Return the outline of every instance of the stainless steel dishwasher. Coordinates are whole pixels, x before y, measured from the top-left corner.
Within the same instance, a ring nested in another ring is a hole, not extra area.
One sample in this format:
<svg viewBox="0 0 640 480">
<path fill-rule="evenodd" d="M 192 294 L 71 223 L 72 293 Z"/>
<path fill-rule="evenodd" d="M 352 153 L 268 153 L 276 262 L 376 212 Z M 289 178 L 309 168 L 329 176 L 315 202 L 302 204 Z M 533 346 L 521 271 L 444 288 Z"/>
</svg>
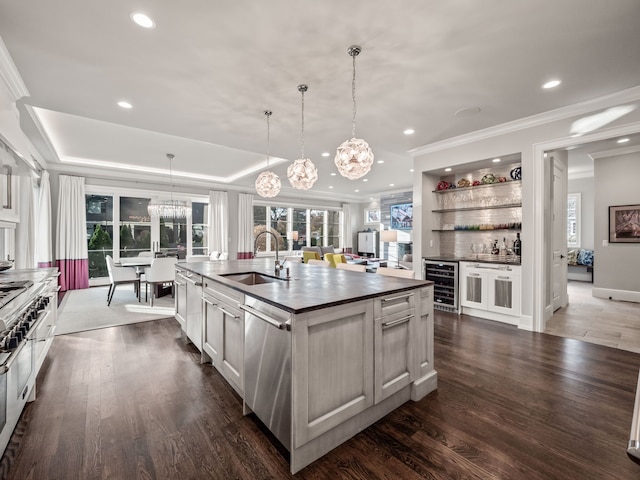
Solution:
<svg viewBox="0 0 640 480">
<path fill-rule="evenodd" d="M 239 307 L 245 311 L 244 385 L 244 402 L 269 429 L 286 448 L 291 452 L 291 331 L 290 314 L 280 309 L 246 296 L 245 304 Z"/>
</svg>

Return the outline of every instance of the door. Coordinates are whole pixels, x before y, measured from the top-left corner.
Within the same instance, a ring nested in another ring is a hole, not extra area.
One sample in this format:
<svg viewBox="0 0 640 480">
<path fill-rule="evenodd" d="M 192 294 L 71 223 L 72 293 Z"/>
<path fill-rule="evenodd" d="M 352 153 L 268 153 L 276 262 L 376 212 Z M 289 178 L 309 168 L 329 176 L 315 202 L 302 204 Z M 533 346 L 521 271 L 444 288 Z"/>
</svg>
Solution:
<svg viewBox="0 0 640 480">
<path fill-rule="evenodd" d="M 460 290 L 461 288 L 460 305 L 462 306 L 487 310 L 487 305 L 486 277 L 485 273 L 473 268 L 468 267 L 461 263 L 461 275 Z"/>
<path fill-rule="evenodd" d="M 552 230 L 552 250 L 551 267 L 552 289 L 552 306 L 554 311 L 567 305 L 567 264 L 566 260 L 567 226 L 567 170 L 566 151 L 563 159 L 558 153 L 554 153 L 551 157 L 553 175 L 552 178 L 552 201 L 553 207 Z"/>
</svg>

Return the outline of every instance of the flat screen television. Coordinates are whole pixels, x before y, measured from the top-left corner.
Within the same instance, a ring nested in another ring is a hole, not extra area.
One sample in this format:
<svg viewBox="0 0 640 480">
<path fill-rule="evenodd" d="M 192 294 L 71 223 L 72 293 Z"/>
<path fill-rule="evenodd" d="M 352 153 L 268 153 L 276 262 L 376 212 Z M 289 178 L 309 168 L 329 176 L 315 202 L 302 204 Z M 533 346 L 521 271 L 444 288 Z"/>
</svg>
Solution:
<svg viewBox="0 0 640 480">
<path fill-rule="evenodd" d="M 406 203 L 400 204 L 391 205 L 390 225 L 390 229 L 397 230 L 412 230 L 412 219 L 413 221 L 412 203 Z"/>
</svg>

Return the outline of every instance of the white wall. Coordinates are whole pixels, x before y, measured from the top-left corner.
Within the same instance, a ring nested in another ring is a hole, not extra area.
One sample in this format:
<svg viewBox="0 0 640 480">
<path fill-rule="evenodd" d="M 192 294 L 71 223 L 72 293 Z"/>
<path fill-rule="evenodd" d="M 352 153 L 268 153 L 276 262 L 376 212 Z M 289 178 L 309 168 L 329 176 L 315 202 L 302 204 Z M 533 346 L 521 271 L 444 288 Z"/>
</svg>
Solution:
<svg viewBox="0 0 640 480">
<path fill-rule="evenodd" d="M 596 266 L 594 282 L 594 296 L 617 297 L 609 290 L 624 292 L 636 292 L 640 297 L 640 243 L 613 243 L 603 246 L 603 241 L 608 241 L 609 223 L 609 206 L 640 204 L 639 182 L 640 178 L 640 152 L 636 152 L 612 157 L 596 159 L 594 163 L 595 179 L 595 253 L 594 262 Z M 600 296 L 595 289 L 604 289 Z"/>
</svg>

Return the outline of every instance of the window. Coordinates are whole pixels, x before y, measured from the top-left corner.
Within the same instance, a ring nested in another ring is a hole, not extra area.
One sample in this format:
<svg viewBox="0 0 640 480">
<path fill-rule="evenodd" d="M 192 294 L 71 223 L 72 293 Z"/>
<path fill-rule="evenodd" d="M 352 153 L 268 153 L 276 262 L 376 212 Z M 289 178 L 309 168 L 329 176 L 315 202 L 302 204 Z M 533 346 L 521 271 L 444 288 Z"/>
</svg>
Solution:
<svg viewBox="0 0 640 480">
<path fill-rule="evenodd" d="M 108 273 L 106 263 L 106 256 L 109 255 L 113 257 L 113 197 L 108 195 L 94 195 L 86 194 L 86 225 L 88 248 L 89 272 L 89 278 L 107 277 Z"/>
<path fill-rule="evenodd" d="M 332 245 L 336 248 L 340 248 L 342 244 L 342 219 L 341 210 L 335 209 L 314 209 L 267 205 L 254 205 L 254 237 L 263 231 L 267 230 L 267 221 L 269 225 L 269 230 L 278 237 L 278 250 L 283 251 L 299 250 L 304 246 L 325 246 Z M 275 251 L 275 244 L 273 238 L 269 235 L 264 235 L 258 241 L 258 251 L 267 252 Z"/>
<path fill-rule="evenodd" d="M 580 213 L 581 193 L 573 193 L 567 195 L 567 246 L 576 248 L 580 247 Z"/>
<path fill-rule="evenodd" d="M 208 203 L 192 202 L 192 255 L 208 255 Z"/>
</svg>

